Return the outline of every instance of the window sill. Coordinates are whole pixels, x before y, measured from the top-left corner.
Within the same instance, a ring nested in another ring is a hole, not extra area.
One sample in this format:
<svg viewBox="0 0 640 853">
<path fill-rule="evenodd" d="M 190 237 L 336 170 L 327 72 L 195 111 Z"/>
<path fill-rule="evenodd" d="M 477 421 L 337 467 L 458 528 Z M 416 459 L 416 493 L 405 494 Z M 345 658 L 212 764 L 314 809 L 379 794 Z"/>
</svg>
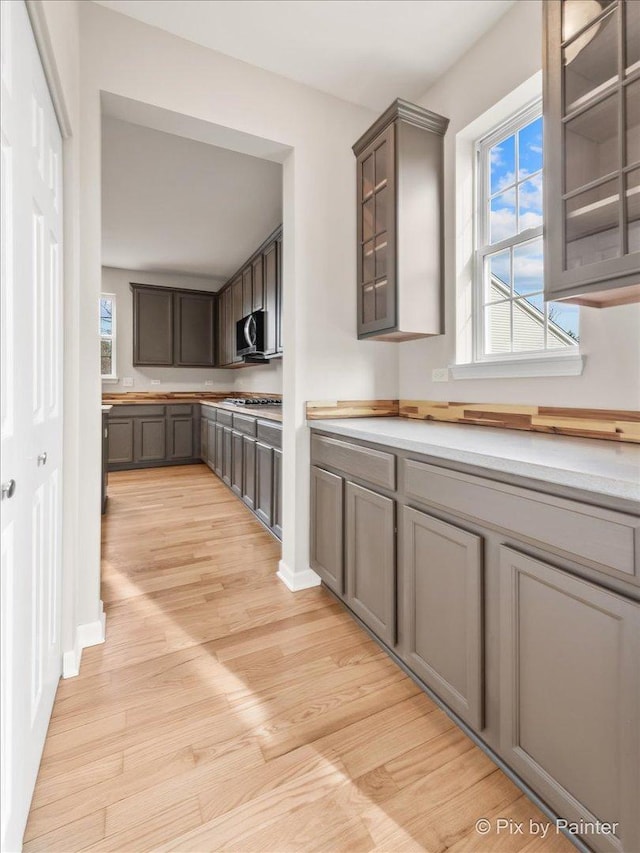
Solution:
<svg viewBox="0 0 640 853">
<path fill-rule="evenodd" d="M 101 378 L 102 383 L 107 384 L 116 384 L 119 382 L 119 378 L 117 376 L 101 377 Z"/>
<path fill-rule="evenodd" d="M 502 361 L 487 361 L 452 365 L 450 369 L 453 380 L 511 378 L 526 378 L 564 376 L 577 376 L 582 374 L 584 367 L 585 357 L 581 355 L 517 359 Z"/>
</svg>

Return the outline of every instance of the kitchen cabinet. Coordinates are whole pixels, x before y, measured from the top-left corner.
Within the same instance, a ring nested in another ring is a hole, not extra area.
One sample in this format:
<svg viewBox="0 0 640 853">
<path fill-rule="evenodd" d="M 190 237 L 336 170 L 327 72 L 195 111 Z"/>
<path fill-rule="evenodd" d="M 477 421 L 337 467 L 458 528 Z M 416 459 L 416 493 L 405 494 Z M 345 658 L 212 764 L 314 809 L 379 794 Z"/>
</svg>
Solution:
<svg viewBox="0 0 640 853">
<path fill-rule="evenodd" d="M 202 462 L 207 463 L 208 455 L 208 430 L 209 420 L 202 416 L 200 424 L 200 458 Z"/>
<path fill-rule="evenodd" d="M 103 410 L 101 422 L 102 432 L 101 479 L 101 513 L 104 514 L 106 510 L 107 498 L 108 472 L 109 432 L 109 425 L 108 412 Z"/>
<path fill-rule="evenodd" d="M 166 435 L 167 431 L 166 418 L 163 413 L 155 416 L 151 415 L 134 418 L 134 462 L 156 462 L 165 460 L 167 453 Z"/>
<path fill-rule="evenodd" d="M 640 605 L 508 547 L 502 547 L 500 616 L 501 742 L 504 759 L 557 812 L 570 821 L 605 821 L 618 826 L 612 836 L 592 836 L 599 850 L 622 851 L 640 849 L 640 831 L 638 817 L 638 777 L 640 765 L 638 702 L 640 691 Z"/>
<path fill-rule="evenodd" d="M 169 436 L 169 458 L 174 460 L 183 459 L 189 459 L 195 456 L 193 422 L 193 418 L 189 416 L 171 418 L 169 422 L 170 429 Z"/>
<path fill-rule="evenodd" d="M 311 432 L 311 497 L 310 564 L 325 584 L 380 641 L 384 649 L 466 728 L 493 760 L 502 762 L 564 820 L 619 823 L 613 835 L 586 833 L 579 837 L 597 853 L 640 849 L 640 817 L 637 806 L 640 784 L 640 732 L 637 727 L 640 689 L 640 556 L 637 550 L 640 521 L 636 503 L 603 498 L 601 507 L 591 493 L 582 501 L 577 490 L 529 488 L 526 480 L 491 469 L 486 477 L 474 470 L 452 470 L 446 461 L 396 447 L 390 437 L 376 444 L 335 434 L 320 423 Z"/>
<path fill-rule="evenodd" d="M 255 512 L 259 519 L 268 527 L 272 528 L 273 512 L 273 448 L 257 440 L 256 445 L 256 499 Z"/>
<path fill-rule="evenodd" d="M 402 528 L 403 556 L 401 570 L 404 593 L 405 647 L 403 658 L 410 668 L 462 718 L 478 731 L 483 728 L 483 621 L 482 538 L 420 511 L 404 507 Z"/>
<path fill-rule="evenodd" d="M 249 436 L 243 434 L 242 441 L 243 465 L 243 490 L 242 497 L 244 502 L 251 510 L 255 510 L 256 480 L 256 440 Z"/>
<path fill-rule="evenodd" d="M 640 15 L 637 2 L 590 2 L 586 0 L 550 0 L 543 4 L 544 28 L 544 110 L 545 298 L 598 307 L 640 301 L 640 70 L 638 45 L 640 41 Z"/>
<path fill-rule="evenodd" d="M 232 466 L 232 428 L 224 426 L 223 429 L 222 465 L 222 480 L 226 485 L 231 486 Z"/>
<path fill-rule="evenodd" d="M 174 366 L 214 367 L 216 363 L 215 318 L 216 297 L 212 294 L 194 293 L 186 291 L 177 291 L 174 295 L 175 328 L 174 335 L 175 345 Z"/>
<path fill-rule="evenodd" d="M 273 453 L 273 514 L 271 527 L 277 538 L 282 539 L 282 450 L 274 448 Z"/>
<path fill-rule="evenodd" d="M 123 417 L 112 414 L 109 418 L 108 453 L 108 463 L 112 471 L 114 465 L 126 465 L 133 462 L 134 458 L 134 419 L 131 417 Z"/>
<path fill-rule="evenodd" d="M 111 407 L 108 420 L 108 467 L 109 471 L 179 464 L 199 462 L 201 455 L 201 422 L 199 408 L 190 404 L 168 405 L 131 404 Z"/>
<path fill-rule="evenodd" d="M 217 335 L 220 342 L 218 361 L 219 366 L 244 366 L 244 360 L 236 355 L 236 323 L 252 312 L 260 310 L 265 310 L 265 354 L 273 357 L 283 353 L 282 338 L 282 277 L 281 273 L 282 231 L 280 226 L 242 266 L 223 287 L 218 294 L 219 301 Z"/>
<path fill-rule="evenodd" d="M 391 341 L 404 341 L 443 333 L 443 138 L 448 125 L 448 119 L 398 98 L 353 146 L 357 161 L 357 337 Z"/>
<path fill-rule="evenodd" d="M 343 502 L 344 482 L 342 477 L 324 470 L 314 465 L 311 470 L 311 538 L 310 565 L 326 584 L 331 589 L 339 595 L 344 594 L 343 527 Z"/>
<path fill-rule="evenodd" d="M 214 471 L 221 479 L 223 475 L 224 443 L 224 428 L 222 424 L 216 422 L 215 439 L 215 462 Z"/>
<path fill-rule="evenodd" d="M 396 603 L 395 598 L 396 576 L 395 547 L 395 505 L 393 500 L 356 484 L 347 481 L 345 490 L 346 603 L 381 640 L 391 646 L 395 644 L 396 622 Z"/>
<path fill-rule="evenodd" d="M 231 435 L 231 481 L 230 483 L 232 491 L 241 498 L 243 494 L 243 434 L 233 429 Z"/>
<path fill-rule="evenodd" d="M 217 465 L 217 438 L 216 423 L 211 420 L 207 420 L 207 453 L 206 462 L 211 470 L 215 470 Z"/>
<path fill-rule="evenodd" d="M 216 352 L 215 330 L 216 294 L 203 291 L 180 290 L 171 288 L 131 283 L 133 298 L 133 362 L 134 366 L 214 367 Z"/>
</svg>

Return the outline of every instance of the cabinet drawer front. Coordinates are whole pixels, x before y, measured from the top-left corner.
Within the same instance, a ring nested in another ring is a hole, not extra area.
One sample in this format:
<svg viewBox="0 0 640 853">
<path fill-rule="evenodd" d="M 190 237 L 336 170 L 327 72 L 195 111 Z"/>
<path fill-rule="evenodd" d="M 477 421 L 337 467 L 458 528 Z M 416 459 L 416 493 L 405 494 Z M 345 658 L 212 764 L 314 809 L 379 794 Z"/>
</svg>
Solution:
<svg viewBox="0 0 640 853">
<path fill-rule="evenodd" d="M 377 636 L 390 646 L 394 646 L 396 639 L 396 602 L 395 598 L 396 580 L 395 549 L 395 505 L 393 500 L 347 481 L 345 493 L 346 509 L 346 553 L 347 587 L 346 600 L 349 606 Z"/>
<path fill-rule="evenodd" d="M 118 405 L 114 406 L 110 413 L 110 418 L 119 417 L 132 417 L 155 416 L 164 416 L 166 405 L 131 404 L 129 405 Z"/>
<path fill-rule="evenodd" d="M 390 489 L 395 489 L 396 481 L 396 460 L 393 454 L 338 440 L 317 435 L 312 435 L 311 454 L 313 463 L 320 466 L 329 466 L 364 481 Z"/>
<path fill-rule="evenodd" d="M 231 427 L 233 422 L 233 417 L 232 413 L 221 409 L 217 409 L 216 419 L 218 423 L 222 424 L 222 425 Z"/>
<path fill-rule="evenodd" d="M 311 472 L 311 533 L 310 540 L 311 566 L 328 586 L 341 597 L 344 592 L 343 546 L 343 478 L 313 466 Z"/>
<path fill-rule="evenodd" d="M 640 529 L 640 520 L 629 515 L 486 480 L 480 477 L 448 471 L 428 464 L 405 459 L 404 466 L 406 498 L 424 501 L 491 524 L 591 563 L 595 563 L 600 568 L 617 573 L 626 580 L 638 581 L 636 542 Z"/>
<path fill-rule="evenodd" d="M 266 422 L 264 421 L 257 421 L 257 436 L 259 440 L 273 447 L 280 449 L 282 445 L 282 428 Z"/>
<path fill-rule="evenodd" d="M 211 421 L 216 421 L 216 414 L 217 410 L 212 406 L 200 404 L 201 417 Z"/>
<path fill-rule="evenodd" d="M 462 718 L 479 732 L 483 727 L 483 629 L 482 538 L 478 536 L 410 508 L 403 508 L 403 556 L 402 565 L 405 618 L 407 622 L 406 650 L 403 656 L 409 667 Z"/>
<path fill-rule="evenodd" d="M 188 404 L 173 404 L 166 407 L 167 414 L 173 416 L 179 416 L 192 415 L 192 405 Z"/>
<path fill-rule="evenodd" d="M 612 835 L 591 835 L 584 839 L 598 851 L 627 851 L 640 849 L 640 822 L 637 804 L 640 755 L 638 720 L 638 697 L 640 693 L 640 605 L 507 547 L 502 546 L 500 556 L 500 748 L 505 761 L 563 817 L 572 821 L 601 821 L 619 824 Z"/>
<path fill-rule="evenodd" d="M 256 419 L 245 415 L 233 414 L 233 426 L 235 430 L 244 434 L 254 437 L 256 436 Z"/>
</svg>

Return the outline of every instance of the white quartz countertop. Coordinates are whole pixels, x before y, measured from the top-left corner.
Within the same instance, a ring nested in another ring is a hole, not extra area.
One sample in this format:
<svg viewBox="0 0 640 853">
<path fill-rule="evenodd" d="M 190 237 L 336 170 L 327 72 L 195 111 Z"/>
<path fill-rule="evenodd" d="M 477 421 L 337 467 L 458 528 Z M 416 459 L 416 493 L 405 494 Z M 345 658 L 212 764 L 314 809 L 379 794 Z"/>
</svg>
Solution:
<svg viewBox="0 0 640 853">
<path fill-rule="evenodd" d="M 640 513 L 640 445 L 612 441 L 577 438 L 479 426 L 443 423 L 402 418 L 356 418 L 309 421 L 308 425 L 312 429 L 440 458 L 451 462 L 471 465 L 502 473 L 540 481 L 545 483 L 627 501 L 637 501 Z"/>
</svg>

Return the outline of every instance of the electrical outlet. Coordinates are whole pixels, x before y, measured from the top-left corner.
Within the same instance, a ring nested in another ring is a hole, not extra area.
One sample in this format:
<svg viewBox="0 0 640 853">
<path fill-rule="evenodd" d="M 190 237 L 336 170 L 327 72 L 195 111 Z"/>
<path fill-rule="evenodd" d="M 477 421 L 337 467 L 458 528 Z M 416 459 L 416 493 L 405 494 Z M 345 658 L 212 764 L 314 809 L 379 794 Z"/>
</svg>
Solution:
<svg viewBox="0 0 640 853">
<path fill-rule="evenodd" d="M 150 384 L 153 385 L 160 385 L 161 383 L 162 382 L 158 379 L 152 379 Z"/>
<path fill-rule="evenodd" d="M 123 387 L 133 387 L 134 383 L 133 378 L 131 377 L 123 377 L 122 382 Z"/>
<path fill-rule="evenodd" d="M 448 368 L 437 368 L 432 370 L 432 382 L 447 382 L 449 377 L 448 372 Z"/>
<path fill-rule="evenodd" d="M 212 386 L 214 385 L 214 381 L 212 380 L 205 380 L 205 386 Z"/>
</svg>

